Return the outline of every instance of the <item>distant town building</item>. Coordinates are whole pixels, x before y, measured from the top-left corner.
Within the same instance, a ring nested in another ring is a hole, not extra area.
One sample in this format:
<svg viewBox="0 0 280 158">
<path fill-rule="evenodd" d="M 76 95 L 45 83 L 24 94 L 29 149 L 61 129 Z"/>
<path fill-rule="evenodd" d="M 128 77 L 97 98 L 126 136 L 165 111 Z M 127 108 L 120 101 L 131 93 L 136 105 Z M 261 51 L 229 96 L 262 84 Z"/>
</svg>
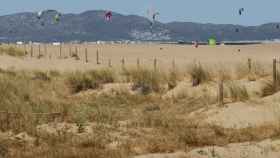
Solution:
<svg viewBox="0 0 280 158">
<path fill-rule="evenodd" d="M 55 46 L 60 46 L 62 44 L 59 42 L 53 42 L 52 45 Z"/>
<path fill-rule="evenodd" d="M 22 45 L 25 44 L 21 41 L 17 41 L 16 44 L 18 45 Z"/>
</svg>

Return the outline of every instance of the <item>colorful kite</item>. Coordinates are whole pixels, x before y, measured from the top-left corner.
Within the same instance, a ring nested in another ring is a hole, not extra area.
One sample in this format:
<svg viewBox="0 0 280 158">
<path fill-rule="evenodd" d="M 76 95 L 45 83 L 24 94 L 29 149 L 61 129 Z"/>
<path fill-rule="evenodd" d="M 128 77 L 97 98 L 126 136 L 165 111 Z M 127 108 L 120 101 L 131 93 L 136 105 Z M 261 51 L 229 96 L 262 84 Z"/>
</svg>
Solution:
<svg viewBox="0 0 280 158">
<path fill-rule="evenodd" d="M 242 13 L 246 10 L 244 8 L 240 8 L 238 12 L 240 16 L 244 14 Z"/>
<path fill-rule="evenodd" d="M 105 20 L 107 21 L 111 21 L 112 17 L 112 12 L 111 11 L 107 11 L 105 14 Z"/>
</svg>

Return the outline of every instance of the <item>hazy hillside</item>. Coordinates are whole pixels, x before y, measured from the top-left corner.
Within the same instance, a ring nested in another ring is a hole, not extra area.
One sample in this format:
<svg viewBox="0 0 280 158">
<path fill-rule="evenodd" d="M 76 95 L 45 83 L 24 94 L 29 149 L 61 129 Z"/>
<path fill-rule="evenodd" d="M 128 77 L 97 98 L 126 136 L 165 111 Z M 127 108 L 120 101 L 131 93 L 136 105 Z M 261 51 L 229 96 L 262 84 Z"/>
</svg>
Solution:
<svg viewBox="0 0 280 158">
<path fill-rule="evenodd" d="M 39 21 L 36 17 L 37 14 L 28 12 L 9 15 L 4 16 L 0 16 L 0 41 L 16 41 L 21 40 L 30 41 L 67 41 L 74 40 L 85 41 L 108 40 L 148 40 L 173 41 L 182 40 L 186 41 L 197 40 L 206 41 L 209 37 L 214 36 L 219 40 L 262 40 L 280 38 L 280 29 L 278 29 L 276 23 L 271 23 L 258 26 L 253 26 L 247 27 L 228 24 L 205 24 L 186 22 L 179 22 L 163 23 L 157 22 L 151 30 L 149 21 L 147 18 L 135 15 L 122 15 L 114 12 L 112 21 L 108 22 L 104 20 L 105 11 L 87 11 L 80 14 L 63 14 L 60 23 L 56 24 L 54 23 L 53 18 L 57 11 L 50 12 Z M 240 32 L 235 32 L 236 28 L 238 28 Z M 41 25 L 43 21 L 44 25 Z"/>
</svg>

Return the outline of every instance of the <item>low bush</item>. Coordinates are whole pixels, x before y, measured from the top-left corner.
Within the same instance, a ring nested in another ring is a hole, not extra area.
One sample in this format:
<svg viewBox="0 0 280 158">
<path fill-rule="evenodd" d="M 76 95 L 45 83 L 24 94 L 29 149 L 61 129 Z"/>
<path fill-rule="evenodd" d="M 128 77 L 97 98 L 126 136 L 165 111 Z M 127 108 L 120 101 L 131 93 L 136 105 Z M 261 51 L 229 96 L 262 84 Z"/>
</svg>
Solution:
<svg viewBox="0 0 280 158">
<path fill-rule="evenodd" d="M 68 85 L 69 85 L 73 93 L 78 93 L 78 92 L 90 89 L 96 89 L 101 87 L 103 85 L 101 84 L 112 83 L 115 81 L 115 75 L 113 71 L 103 69 L 105 70 L 93 70 L 85 72 L 77 72 L 69 74 L 67 78 Z"/>
</svg>

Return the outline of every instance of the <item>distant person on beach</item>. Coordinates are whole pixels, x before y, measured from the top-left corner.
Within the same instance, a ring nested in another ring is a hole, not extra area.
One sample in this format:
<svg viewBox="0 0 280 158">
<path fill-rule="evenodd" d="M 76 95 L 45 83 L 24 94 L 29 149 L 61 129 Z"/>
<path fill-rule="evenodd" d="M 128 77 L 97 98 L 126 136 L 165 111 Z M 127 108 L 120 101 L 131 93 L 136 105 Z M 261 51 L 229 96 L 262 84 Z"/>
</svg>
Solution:
<svg viewBox="0 0 280 158">
<path fill-rule="evenodd" d="M 199 44 L 198 41 L 195 41 L 194 44 L 195 48 L 198 48 Z"/>
</svg>

